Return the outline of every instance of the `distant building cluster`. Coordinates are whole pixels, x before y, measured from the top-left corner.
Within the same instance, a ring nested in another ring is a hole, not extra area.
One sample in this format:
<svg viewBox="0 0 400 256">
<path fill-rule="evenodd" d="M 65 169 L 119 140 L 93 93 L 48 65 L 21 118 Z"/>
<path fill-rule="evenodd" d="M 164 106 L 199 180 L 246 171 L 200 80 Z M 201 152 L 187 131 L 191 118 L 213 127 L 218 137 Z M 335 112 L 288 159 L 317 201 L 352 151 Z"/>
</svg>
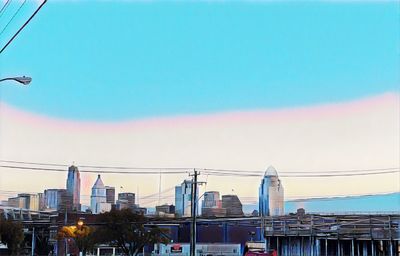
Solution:
<svg viewBox="0 0 400 256">
<path fill-rule="evenodd" d="M 156 206 L 155 212 L 158 216 L 169 217 L 190 217 L 193 215 L 192 210 L 192 200 L 196 201 L 198 206 L 198 211 L 194 214 L 206 217 L 237 217 L 244 216 L 243 206 L 238 196 L 233 194 L 220 196 L 220 192 L 216 191 L 206 191 L 203 195 L 199 196 L 199 185 L 197 184 L 196 194 L 193 193 L 194 184 L 192 180 L 185 180 L 180 184 L 175 187 L 175 205 L 169 204 L 165 204 Z M 3 205 L 16 208 L 28 209 L 35 211 L 59 211 L 64 212 L 79 211 L 83 211 L 80 199 L 81 184 L 80 173 L 77 167 L 73 165 L 68 168 L 66 188 L 54 188 L 44 190 L 44 193 L 21 193 L 16 196 L 0 203 Z M 86 212 L 87 211 L 97 214 L 109 211 L 112 209 L 130 209 L 135 212 L 141 214 L 147 214 L 147 209 L 139 206 L 136 202 L 136 197 L 135 193 L 127 192 L 118 193 L 117 199 L 116 194 L 115 187 L 105 186 L 99 174 L 91 190 L 90 203 L 90 207 L 84 207 Z M 284 190 L 281 181 L 275 168 L 271 166 L 266 170 L 259 187 L 259 207 L 258 211 L 254 211 L 252 215 L 267 216 L 273 216 L 284 215 Z M 202 198 L 201 205 L 198 198 Z"/>
<path fill-rule="evenodd" d="M 244 215 L 242 207 L 242 204 L 237 195 L 223 195 L 221 201 L 220 197 L 220 193 L 216 191 L 209 191 L 204 193 L 204 198 L 203 203 L 201 209 L 201 215 L 205 217 L 238 217 Z"/>
<path fill-rule="evenodd" d="M 59 188 L 45 189 L 43 193 L 21 193 L 14 197 L 8 198 L 8 200 L 1 202 L 1 205 L 16 208 L 26 209 L 34 211 L 48 211 L 71 212 L 78 212 L 83 210 L 80 199 L 81 183 L 79 168 L 73 165 L 68 168 L 66 188 L 58 189 Z M 90 199 L 90 207 L 86 207 L 85 211 L 91 212 L 97 214 L 115 209 L 122 209 L 129 208 L 138 213 L 145 214 L 147 213 L 147 209 L 135 204 L 135 193 L 118 193 L 118 200 L 116 200 L 115 191 L 115 187 L 109 186 L 105 186 L 99 174 L 92 188 Z"/>
<path fill-rule="evenodd" d="M 254 214 L 264 216 L 271 216 L 284 215 L 284 190 L 275 168 L 271 166 L 267 168 L 267 169 L 261 182 L 259 190 L 259 210 L 252 213 Z M 237 195 L 223 195 L 221 197 L 219 191 L 207 191 L 203 194 L 203 198 L 201 206 L 201 216 L 206 217 L 235 217 L 244 216 L 243 207 L 241 202 Z M 192 180 L 184 180 L 181 184 L 175 187 L 175 217 L 191 217 L 192 215 L 191 207 L 192 199 Z M 199 201 L 199 195 L 196 193 L 194 200 Z M 195 213 L 199 216 L 199 212 Z"/>
</svg>

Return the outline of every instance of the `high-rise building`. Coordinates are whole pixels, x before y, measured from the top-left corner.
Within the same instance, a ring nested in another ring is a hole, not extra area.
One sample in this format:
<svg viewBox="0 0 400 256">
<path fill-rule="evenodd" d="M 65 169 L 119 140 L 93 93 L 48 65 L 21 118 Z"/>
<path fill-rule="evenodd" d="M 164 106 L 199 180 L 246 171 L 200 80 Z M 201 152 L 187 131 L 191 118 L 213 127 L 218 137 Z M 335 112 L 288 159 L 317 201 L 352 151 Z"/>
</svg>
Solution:
<svg viewBox="0 0 400 256">
<path fill-rule="evenodd" d="M 119 193 L 118 195 L 118 199 L 116 203 L 116 209 L 120 210 L 125 209 L 131 209 L 132 211 L 133 212 L 137 214 L 147 214 L 147 209 L 143 207 L 141 207 L 137 204 L 135 204 L 135 193 L 125 192 L 123 193 Z"/>
<path fill-rule="evenodd" d="M 72 197 L 68 192 L 66 189 L 48 189 L 44 191 L 44 201 L 45 207 L 46 209 L 55 210 L 62 212 L 68 211 L 72 211 Z"/>
<path fill-rule="evenodd" d="M 266 171 L 260 185 L 259 192 L 259 212 L 260 216 L 271 216 L 284 215 L 284 190 L 275 168 L 270 165 Z"/>
<path fill-rule="evenodd" d="M 72 206 L 73 210 L 81 211 L 80 210 L 80 174 L 78 169 L 76 166 L 72 165 L 73 166 L 70 166 L 68 170 L 68 174 L 66 186 L 68 192 L 72 197 Z"/>
<path fill-rule="evenodd" d="M 191 213 L 192 185 L 192 181 L 190 180 L 184 180 L 181 184 L 180 186 L 176 186 L 175 189 L 175 214 L 179 217 L 189 217 L 193 214 Z M 197 192 L 195 196 L 195 199 L 197 202 L 198 198 L 198 192 Z M 200 191 L 198 189 L 197 187 L 197 191 Z"/>
<path fill-rule="evenodd" d="M 127 207 L 125 208 L 130 208 L 132 209 L 136 207 L 135 202 L 135 193 L 126 192 L 124 193 L 119 193 L 118 196 L 118 201 L 123 202 L 125 203 Z"/>
<path fill-rule="evenodd" d="M 98 177 L 95 183 L 92 188 L 91 199 L 91 207 L 92 213 L 97 214 L 111 210 L 111 204 L 107 203 L 106 188 L 104 185 L 103 180 L 102 182 L 101 178 L 99 174 Z"/>
<path fill-rule="evenodd" d="M 242 216 L 244 215 L 242 207 L 242 204 L 237 196 L 238 195 L 223 195 L 222 198 L 222 208 L 225 208 L 226 210 L 226 216 Z"/>
<path fill-rule="evenodd" d="M 39 209 L 39 198 L 38 194 L 34 194 L 22 193 L 17 195 L 19 196 L 17 197 L 21 198 L 25 198 L 25 205 L 21 208 L 30 209 L 28 210 L 38 211 Z"/>
<path fill-rule="evenodd" d="M 202 216 L 207 217 L 222 217 L 226 215 L 226 209 L 222 207 L 222 201 L 220 198 L 220 193 L 216 191 L 209 191 L 204 193 L 204 199 L 202 203 L 201 214 Z"/>
<path fill-rule="evenodd" d="M 20 197 L 16 196 L 18 197 L 13 197 L 8 199 L 8 205 L 9 207 L 20 208 L 25 208 L 26 206 L 26 198 L 22 197 Z"/>
<path fill-rule="evenodd" d="M 112 205 L 115 204 L 115 187 L 105 186 L 106 192 L 106 202 L 112 204 Z"/>
</svg>

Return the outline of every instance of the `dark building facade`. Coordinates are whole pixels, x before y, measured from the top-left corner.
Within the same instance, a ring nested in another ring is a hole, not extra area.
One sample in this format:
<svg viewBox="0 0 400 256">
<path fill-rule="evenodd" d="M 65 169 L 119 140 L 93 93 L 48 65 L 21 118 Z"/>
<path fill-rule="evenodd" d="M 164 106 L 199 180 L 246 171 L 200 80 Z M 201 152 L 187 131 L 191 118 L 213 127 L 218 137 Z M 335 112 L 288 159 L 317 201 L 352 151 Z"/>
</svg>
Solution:
<svg viewBox="0 0 400 256">
<path fill-rule="evenodd" d="M 118 196 L 118 200 L 125 200 L 130 207 L 134 207 L 135 203 L 135 193 L 119 193 Z"/>
<path fill-rule="evenodd" d="M 226 210 L 226 216 L 230 217 L 231 216 L 243 216 L 244 214 L 242 208 L 242 204 L 239 199 L 237 195 L 223 195 L 222 198 L 222 208 L 225 208 Z"/>
<path fill-rule="evenodd" d="M 106 202 L 112 204 L 112 205 L 115 204 L 115 187 L 106 186 L 105 189 L 106 187 Z"/>
</svg>

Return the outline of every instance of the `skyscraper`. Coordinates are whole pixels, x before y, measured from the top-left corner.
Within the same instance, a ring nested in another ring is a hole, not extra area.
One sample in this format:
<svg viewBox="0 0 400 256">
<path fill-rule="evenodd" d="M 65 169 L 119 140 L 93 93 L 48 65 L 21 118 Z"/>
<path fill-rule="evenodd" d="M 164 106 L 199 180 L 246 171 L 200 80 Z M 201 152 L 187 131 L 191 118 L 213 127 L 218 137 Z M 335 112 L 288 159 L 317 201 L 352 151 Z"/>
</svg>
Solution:
<svg viewBox="0 0 400 256">
<path fill-rule="evenodd" d="M 75 210 L 79 211 L 80 209 L 80 174 L 78 168 L 73 165 L 69 167 L 68 172 L 67 184 L 66 185 L 68 194 L 72 196 L 72 209 Z"/>
<path fill-rule="evenodd" d="M 106 186 L 105 189 L 106 187 L 106 202 L 112 204 L 112 205 L 115 204 L 115 187 Z"/>
<path fill-rule="evenodd" d="M 131 208 L 131 209 L 135 208 L 135 193 L 125 192 L 123 193 L 119 193 L 118 196 L 118 201 L 124 201 L 126 203 L 127 207 L 127 208 Z"/>
<path fill-rule="evenodd" d="M 103 180 L 102 182 L 101 178 L 99 174 L 98 177 L 95 183 L 92 188 L 91 201 L 91 207 L 92 213 L 96 214 L 111 210 L 111 204 L 107 203 L 106 188 L 104 185 Z"/>
<path fill-rule="evenodd" d="M 175 189 L 175 214 L 179 217 L 189 217 L 192 215 L 191 211 L 192 185 L 192 181 L 190 180 L 184 180 L 181 184 L 180 186 L 176 186 Z M 195 200 L 198 200 L 198 192 L 195 196 Z M 199 191 L 198 188 L 197 191 Z"/>
<path fill-rule="evenodd" d="M 266 170 L 264 177 L 261 182 L 259 190 L 259 212 L 260 216 L 275 216 L 284 214 L 284 190 L 275 168 L 271 166 Z"/>
<path fill-rule="evenodd" d="M 201 214 L 202 216 L 207 217 L 224 217 L 226 214 L 226 209 L 222 207 L 222 201 L 220 198 L 220 193 L 216 191 L 208 191 L 204 193 L 204 199 L 202 203 Z"/>
</svg>

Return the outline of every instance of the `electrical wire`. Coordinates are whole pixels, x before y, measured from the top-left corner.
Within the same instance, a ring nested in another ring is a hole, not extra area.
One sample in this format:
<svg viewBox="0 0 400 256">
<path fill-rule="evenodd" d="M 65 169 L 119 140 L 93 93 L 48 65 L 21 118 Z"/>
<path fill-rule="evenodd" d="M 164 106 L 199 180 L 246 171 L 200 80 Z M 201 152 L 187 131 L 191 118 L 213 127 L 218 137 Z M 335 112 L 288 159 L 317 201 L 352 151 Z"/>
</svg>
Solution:
<svg viewBox="0 0 400 256">
<path fill-rule="evenodd" d="M 13 0 L 7 0 L 5 4 L 3 6 L 0 11 L 0 19 L 1 17 L 9 5 L 12 1 Z"/>
<path fill-rule="evenodd" d="M 205 174 L 215 175 L 219 174 L 222 176 L 227 175 L 245 177 L 258 177 L 263 175 L 264 171 L 237 170 L 229 169 L 196 168 L 188 167 L 138 167 L 116 166 L 88 165 L 77 165 L 78 167 L 85 168 L 107 169 L 116 170 L 130 170 L 134 171 L 143 170 L 154 170 L 153 174 L 160 174 L 158 170 L 171 171 L 186 171 L 185 173 L 191 170 L 196 169 L 201 171 Z M 400 167 L 389 167 L 385 168 L 358 169 L 340 170 L 315 171 L 300 171 L 280 172 L 280 177 L 323 177 L 346 176 L 371 175 L 377 174 L 394 173 L 400 170 Z M 22 161 L 4 160 L 0 160 L 0 162 L 17 164 L 47 166 L 67 167 L 70 166 L 65 164 L 32 162 Z M 99 173 L 129 173 L 127 172 L 118 172 L 114 171 L 110 172 L 106 171 L 95 171 Z M 29 167 L 29 168 L 44 169 L 50 169 L 48 168 Z M 95 172 L 93 171 L 87 171 L 83 170 L 80 172 Z M 66 171 L 63 169 L 56 169 L 62 171 Z"/>
<path fill-rule="evenodd" d="M 384 174 L 399 173 L 398 169 L 391 171 L 379 171 L 373 172 L 355 173 L 351 173 L 329 174 L 305 174 L 283 175 L 279 175 L 279 177 L 290 178 L 313 178 L 334 177 L 341 177 L 358 176 L 375 175 Z M 205 173 L 212 176 L 231 177 L 261 177 L 262 175 L 263 174 L 243 173 L 235 173 L 212 171 L 206 171 Z"/>
<path fill-rule="evenodd" d="M 11 18 L 6 25 L 2 30 L 0 33 L 1 36 L 5 30 L 6 30 L 9 25 L 13 20 L 25 4 L 27 1 L 28 0 L 24 0 L 23 2 Z"/>
<path fill-rule="evenodd" d="M 56 172 L 66 172 L 68 171 L 64 169 L 52 168 L 32 167 L 20 166 L 4 165 L 0 165 L 0 167 L 5 168 L 21 170 L 34 171 Z M 113 174 L 142 174 L 140 175 L 147 174 L 158 174 L 161 172 L 159 171 L 125 171 L 127 172 L 119 171 L 114 171 L 84 170 L 80 170 L 81 173 L 92 173 Z M 185 174 L 189 172 L 185 171 L 173 171 L 167 170 L 160 173 L 165 174 Z"/>
<path fill-rule="evenodd" d="M 77 165 L 77 167 L 86 168 L 107 169 L 129 170 L 160 170 L 158 169 L 167 170 L 191 170 L 194 168 L 182 167 L 162 167 L 164 168 L 156 167 L 137 167 L 117 166 L 110 166 L 90 165 Z M 71 166 L 66 164 L 48 163 L 30 162 L 24 161 L 3 160 L 2 160 L 0 160 L 0 162 L 21 164 L 45 166 L 53 166 L 66 167 Z"/>
<path fill-rule="evenodd" d="M 282 171 L 278 172 L 281 174 L 306 174 L 313 173 L 311 174 L 320 173 L 333 173 L 331 172 L 338 173 L 359 172 L 383 171 L 392 170 L 396 170 L 400 168 L 400 167 L 391 167 L 387 168 L 382 168 L 362 169 L 356 169 L 340 170 L 336 170 L 316 171 Z M 261 175 L 265 173 L 263 172 L 258 171 L 242 170 L 222 169 L 217 169 L 203 168 L 205 169 L 200 169 L 198 170 L 211 171 L 215 171 L 231 173 L 247 173 Z"/>
</svg>

